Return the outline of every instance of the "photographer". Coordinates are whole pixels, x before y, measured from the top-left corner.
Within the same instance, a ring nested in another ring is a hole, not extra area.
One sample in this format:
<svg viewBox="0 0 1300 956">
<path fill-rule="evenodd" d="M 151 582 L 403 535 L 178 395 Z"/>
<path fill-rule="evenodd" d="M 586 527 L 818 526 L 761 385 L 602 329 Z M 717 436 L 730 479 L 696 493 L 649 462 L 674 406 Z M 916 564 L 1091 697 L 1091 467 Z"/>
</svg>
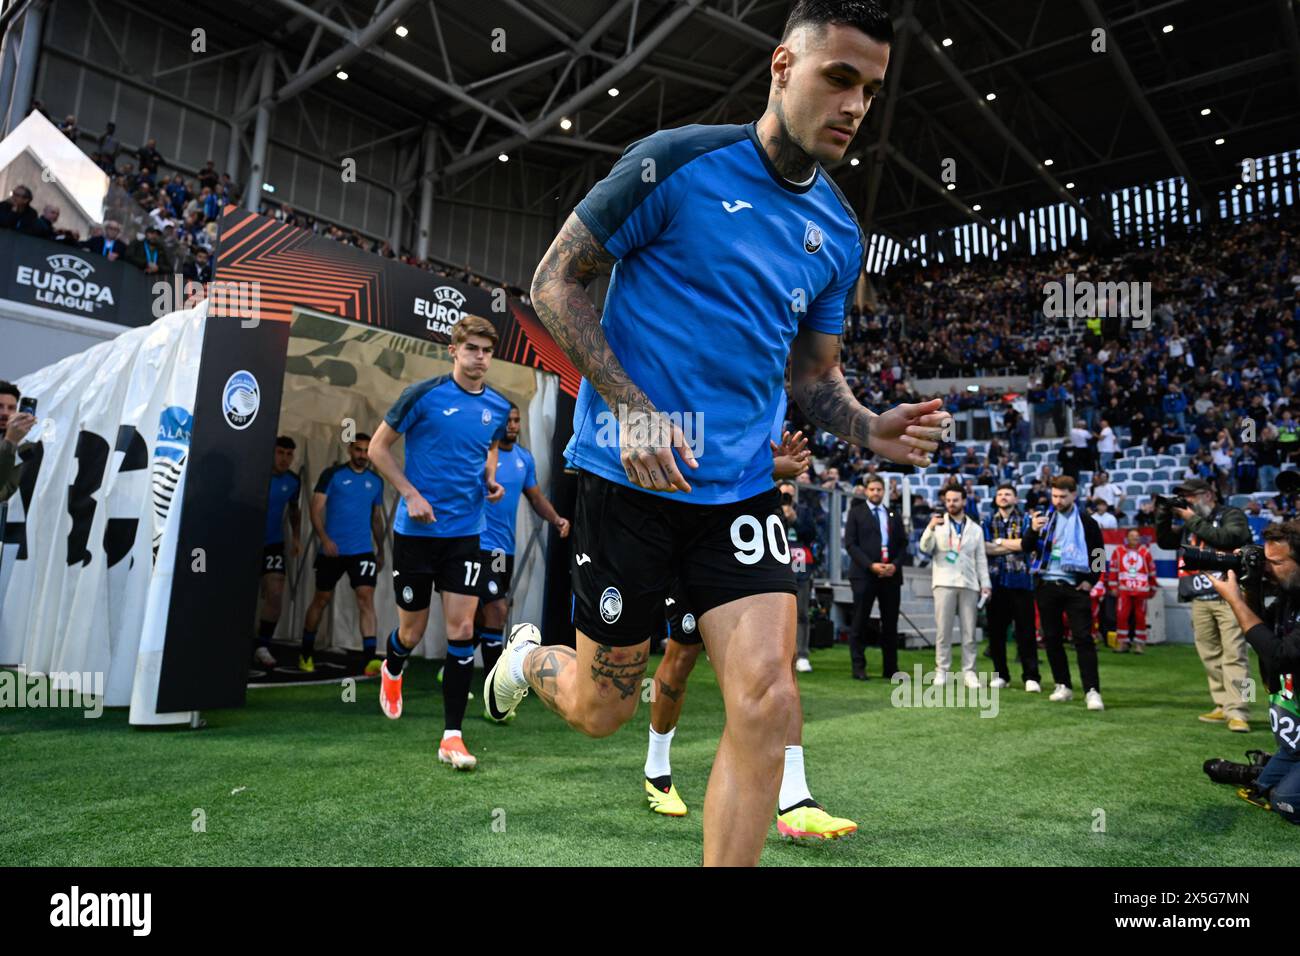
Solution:
<svg viewBox="0 0 1300 956">
<path fill-rule="evenodd" d="M 1180 550 L 1178 565 L 1178 598 L 1180 602 L 1192 602 L 1191 615 L 1195 644 L 1205 668 L 1214 708 L 1197 719 L 1209 723 L 1226 723 L 1230 732 L 1249 732 L 1247 701 L 1243 700 L 1242 689 L 1248 677 L 1248 650 L 1242 631 L 1230 609 L 1219 596 L 1209 575 L 1186 567 L 1184 557 Z M 1157 498 L 1156 528 L 1158 546 L 1172 551 L 1181 547 L 1209 548 L 1222 552 L 1229 552 L 1250 543 L 1252 537 L 1245 513 L 1241 509 L 1217 504 L 1214 488 L 1204 479 L 1192 477 L 1175 488 L 1176 499 Z M 1184 521 L 1181 529 L 1172 528 L 1173 516 Z"/>
<path fill-rule="evenodd" d="M 1235 571 L 1228 570 L 1223 578 L 1210 578 L 1216 592 L 1232 611 L 1250 646 L 1258 653 L 1263 678 L 1270 694 L 1270 721 L 1278 748 L 1256 779 L 1254 791 L 1238 790 L 1240 796 L 1275 810 L 1291 823 L 1300 823 L 1300 705 L 1296 698 L 1296 676 L 1300 669 L 1300 538 L 1300 523 L 1294 521 L 1265 528 L 1262 567 L 1263 582 L 1278 596 L 1263 612 L 1263 618 L 1253 609 L 1263 601 L 1248 601 L 1241 589 Z"/>
<path fill-rule="evenodd" d="M 38 423 L 34 415 L 18 410 L 21 397 L 18 387 L 8 382 L 0 381 L 0 504 L 8 500 L 18 489 L 22 474 L 22 463 L 20 459 L 20 449 L 27 434 Z"/>
</svg>

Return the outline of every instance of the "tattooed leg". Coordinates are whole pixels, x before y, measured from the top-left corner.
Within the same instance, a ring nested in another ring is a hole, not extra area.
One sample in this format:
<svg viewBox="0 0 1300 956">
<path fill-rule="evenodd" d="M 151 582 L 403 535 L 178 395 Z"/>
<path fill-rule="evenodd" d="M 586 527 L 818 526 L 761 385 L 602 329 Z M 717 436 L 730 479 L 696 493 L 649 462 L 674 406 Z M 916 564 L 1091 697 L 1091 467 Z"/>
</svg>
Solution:
<svg viewBox="0 0 1300 956">
<path fill-rule="evenodd" d="M 610 735 L 632 716 L 640 699 L 641 684 L 649 654 L 649 641 L 630 647 L 613 647 L 596 643 L 579 632 L 577 650 L 558 646 L 544 646 L 529 654 L 524 668 L 527 681 L 546 705 L 577 730 L 590 736 L 601 737 Z"/>
<path fill-rule="evenodd" d="M 667 640 L 663 657 L 655 673 L 653 693 L 651 701 L 651 727 L 659 734 L 667 733 L 677 725 L 683 708 L 687 680 L 697 661 L 703 645 L 685 645 L 673 640 Z"/>
</svg>

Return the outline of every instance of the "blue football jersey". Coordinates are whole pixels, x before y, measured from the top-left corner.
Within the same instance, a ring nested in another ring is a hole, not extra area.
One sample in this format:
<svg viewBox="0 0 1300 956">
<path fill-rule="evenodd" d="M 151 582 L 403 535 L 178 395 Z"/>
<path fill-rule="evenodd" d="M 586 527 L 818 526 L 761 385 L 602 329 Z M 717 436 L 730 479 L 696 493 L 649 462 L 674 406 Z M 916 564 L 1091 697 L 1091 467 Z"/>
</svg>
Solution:
<svg viewBox="0 0 1300 956">
<path fill-rule="evenodd" d="M 686 503 L 715 504 L 744 499 L 771 487 L 770 435 L 791 343 L 802 326 L 837 336 L 864 262 L 865 243 L 855 215 L 834 182 L 819 168 L 808 184 L 793 184 L 777 173 L 750 124 L 742 126 L 691 126 L 659 132 L 630 146 L 609 174 L 577 205 L 576 214 L 616 261 L 606 297 L 601 325 L 613 352 L 658 409 L 677 417 L 700 463 L 697 470 L 682 469 L 694 491 L 668 495 Z M 564 453 L 570 464 L 631 487 L 620 462 L 617 423 L 604 401 L 584 378 L 575 408 L 574 434 Z"/>
<path fill-rule="evenodd" d="M 486 526 L 480 537 L 480 547 L 485 550 L 496 551 L 509 555 L 515 554 L 516 526 L 519 500 L 523 490 L 537 486 L 534 458 L 528 450 L 517 444 L 509 451 L 498 449 L 497 481 L 505 488 L 505 495 L 495 503 L 488 503 L 486 507 Z"/>
<path fill-rule="evenodd" d="M 436 520 L 426 524 L 410 520 L 404 500 L 399 504 L 393 528 L 401 534 L 434 537 L 455 537 L 482 533 L 485 524 L 486 488 L 484 473 L 490 444 L 504 437 L 511 404 L 504 396 L 489 387 L 473 394 L 460 386 L 449 373 L 409 386 L 384 418 L 387 425 L 405 436 L 405 476 L 430 504 Z"/>
<path fill-rule="evenodd" d="M 344 463 L 328 467 L 320 476 L 314 490 L 327 496 L 325 515 L 325 532 L 336 544 L 340 555 L 362 554 L 374 550 L 374 543 L 370 528 L 371 509 L 376 506 L 383 507 L 383 482 L 379 475 L 369 468 L 357 473 L 349 464 Z"/>
<path fill-rule="evenodd" d="M 281 544 L 284 540 L 284 532 L 283 528 L 285 508 L 291 503 L 297 501 L 300 491 L 301 482 L 297 474 L 288 471 L 281 475 L 272 474 L 269 488 L 264 545 Z"/>
</svg>

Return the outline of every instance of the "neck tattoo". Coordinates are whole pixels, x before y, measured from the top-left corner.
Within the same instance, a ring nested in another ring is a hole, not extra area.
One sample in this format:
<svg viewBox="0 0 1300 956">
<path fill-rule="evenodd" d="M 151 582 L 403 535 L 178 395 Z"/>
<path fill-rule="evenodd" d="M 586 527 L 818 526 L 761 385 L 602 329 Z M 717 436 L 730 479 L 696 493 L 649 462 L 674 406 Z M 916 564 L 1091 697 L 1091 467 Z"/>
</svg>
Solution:
<svg viewBox="0 0 1300 956">
<path fill-rule="evenodd" d="M 812 177 L 816 168 L 815 160 L 790 137 L 786 124 L 782 105 L 779 101 L 772 107 L 778 122 L 776 131 L 767 137 L 764 144 L 774 167 L 781 176 L 794 183 L 802 183 Z"/>
</svg>

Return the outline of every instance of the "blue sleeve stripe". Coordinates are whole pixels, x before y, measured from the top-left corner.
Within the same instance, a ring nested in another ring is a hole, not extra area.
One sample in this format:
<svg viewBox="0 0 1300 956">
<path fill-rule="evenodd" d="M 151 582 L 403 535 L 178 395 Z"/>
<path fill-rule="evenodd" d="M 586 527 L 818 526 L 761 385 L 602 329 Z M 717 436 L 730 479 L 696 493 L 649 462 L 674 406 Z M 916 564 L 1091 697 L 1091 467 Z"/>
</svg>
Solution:
<svg viewBox="0 0 1300 956">
<path fill-rule="evenodd" d="M 444 374 L 407 387 L 385 417 L 383 421 L 400 434 L 403 430 L 402 423 L 410 410 L 430 391 L 450 378 L 450 374 Z"/>
</svg>

